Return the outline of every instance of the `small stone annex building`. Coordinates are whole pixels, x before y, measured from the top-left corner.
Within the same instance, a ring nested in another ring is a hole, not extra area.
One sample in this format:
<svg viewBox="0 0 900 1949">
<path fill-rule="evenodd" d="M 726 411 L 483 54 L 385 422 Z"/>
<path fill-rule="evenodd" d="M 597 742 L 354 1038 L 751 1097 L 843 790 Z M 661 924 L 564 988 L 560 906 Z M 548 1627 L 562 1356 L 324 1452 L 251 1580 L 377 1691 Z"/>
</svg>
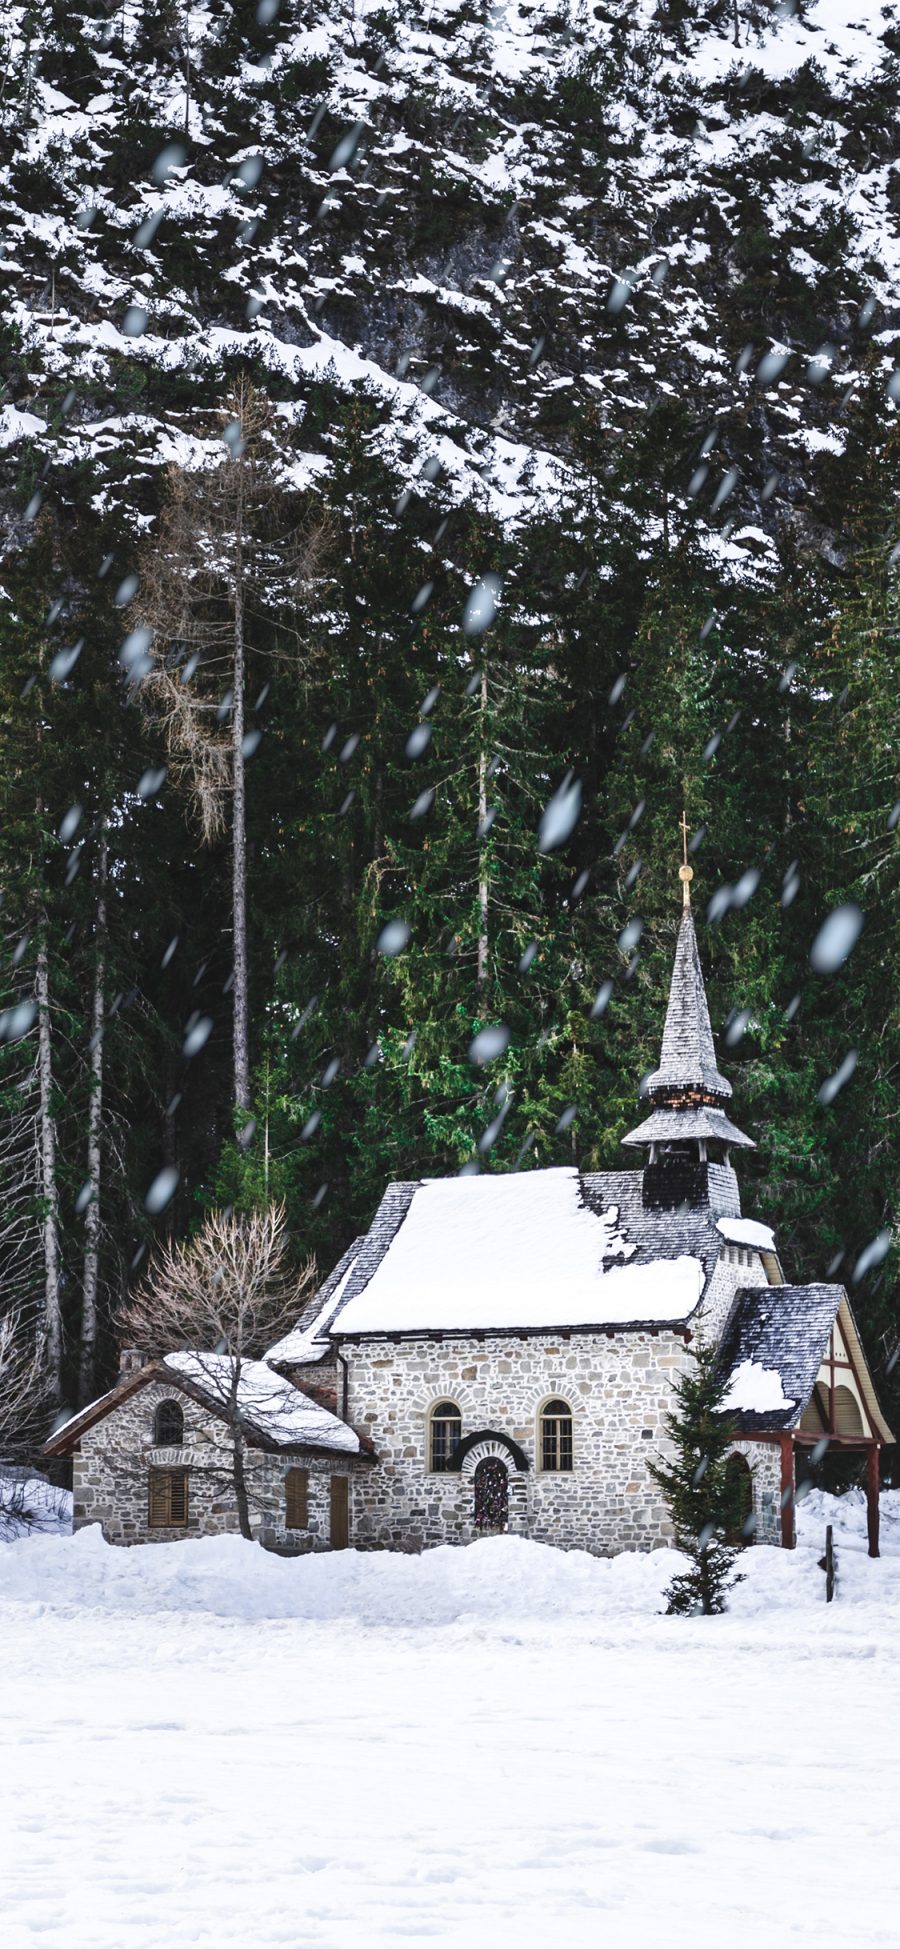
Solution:
<svg viewBox="0 0 900 1949">
<path fill-rule="evenodd" d="M 64 1424 L 45 1447 L 47 1455 L 73 1457 L 74 1527 L 99 1522 L 108 1541 L 122 1544 L 232 1531 L 238 1527 L 230 1430 L 224 1417 L 233 1377 L 232 1363 L 225 1355 L 176 1353 L 149 1364 L 127 1351 L 117 1386 Z M 261 1361 L 243 1361 L 240 1370 L 237 1396 L 246 1451 L 244 1466 L 251 1526 L 258 1540 L 274 1548 L 315 1549 L 348 1545 L 349 1481 L 354 1470 L 371 1465 L 366 1443 L 347 1425 Z"/>
<path fill-rule="evenodd" d="M 788 1285 L 770 1227 L 742 1216 L 732 1152 L 753 1145 L 727 1115 L 731 1086 L 718 1070 L 689 897 L 690 868 L 683 866 L 684 903 L 658 1068 L 646 1082 L 649 1114 L 622 1142 L 645 1155 L 641 1167 L 593 1174 L 566 1168 L 390 1184 L 367 1234 L 352 1245 L 290 1333 L 247 1370 L 245 1416 L 252 1463 L 255 1534 L 277 1548 L 361 1547 L 417 1550 L 505 1529 L 556 1546 L 605 1554 L 669 1544 L 672 1524 L 647 1465 L 666 1451 L 665 1424 L 673 1384 L 699 1335 L 718 1344 L 735 1433 L 733 1462 L 745 1509 L 743 1539 L 792 1546 L 796 1487 L 823 1450 L 865 1456 L 871 1554 L 878 1554 L 878 1451 L 892 1436 L 881 1412 L 845 1290 L 839 1284 Z M 74 1456 L 76 1525 L 99 1520 L 110 1540 L 129 1542 L 237 1527 L 222 1461 L 223 1431 L 211 1378 L 216 1355 L 176 1354 L 130 1375 L 56 1434 L 46 1452 Z"/>
</svg>

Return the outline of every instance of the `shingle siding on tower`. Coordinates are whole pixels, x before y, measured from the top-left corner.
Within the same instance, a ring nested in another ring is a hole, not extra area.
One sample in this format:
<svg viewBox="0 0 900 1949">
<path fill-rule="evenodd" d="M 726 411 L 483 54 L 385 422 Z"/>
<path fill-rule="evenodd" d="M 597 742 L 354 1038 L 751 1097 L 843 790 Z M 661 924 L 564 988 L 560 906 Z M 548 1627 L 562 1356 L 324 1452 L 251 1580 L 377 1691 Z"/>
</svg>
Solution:
<svg viewBox="0 0 900 1949">
<path fill-rule="evenodd" d="M 664 1100 L 669 1092 L 698 1091 L 707 1099 L 729 1099 L 732 1093 L 731 1086 L 718 1070 L 698 948 L 691 909 L 685 906 L 680 926 L 663 1036 L 659 1068 L 648 1078 L 647 1089 L 652 1101 Z"/>
</svg>

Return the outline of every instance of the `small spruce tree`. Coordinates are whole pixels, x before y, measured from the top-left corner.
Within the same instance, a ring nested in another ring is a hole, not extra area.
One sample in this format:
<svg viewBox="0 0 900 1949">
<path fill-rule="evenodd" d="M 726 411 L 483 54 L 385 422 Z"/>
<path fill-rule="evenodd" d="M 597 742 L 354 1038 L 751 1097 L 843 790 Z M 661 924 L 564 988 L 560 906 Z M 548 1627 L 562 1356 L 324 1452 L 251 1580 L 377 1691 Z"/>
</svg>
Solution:
<svg viewBox="0 0 900 1949">
<path fill-rule="evenodd" d="M 734 1574 L 736 1551 L 728 1542 L 739 1521 L 738 1497 L 733 1474 L 727 1467 L 735 1426 L 724 1411 L 726 1386 L 717 1369 L 717 1347 L 701 1343 L 689 1350 L 694 1365 L 679 1376 L 673 1386 L 677 1404 L 666 1416 L 666 1432 L 676 1451 L 671 1462 L 650 1464 L 650 1473 L 663 1493 L 674 1522 L 677 1543 L 690 1559 L 689 1568 L 675 1576 L 666 1593 L 668 1615 L 716 1614 L 725 1610 L 727 1593 L 741 1578 Z"/>
</svg>

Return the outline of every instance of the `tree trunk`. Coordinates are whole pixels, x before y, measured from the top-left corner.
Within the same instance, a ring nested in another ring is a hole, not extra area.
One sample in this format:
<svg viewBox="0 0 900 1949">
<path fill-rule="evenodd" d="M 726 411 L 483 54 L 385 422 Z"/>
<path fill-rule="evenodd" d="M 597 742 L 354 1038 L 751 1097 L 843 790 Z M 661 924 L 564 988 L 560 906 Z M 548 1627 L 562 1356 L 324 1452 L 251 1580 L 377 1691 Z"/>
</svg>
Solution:
<svg viewBox="0 0 900 1949">
<path fill-rule="evenodd" d="M 232 885 L 234 972 L 233 1041 L 234 1103 L 238 1108 L 250 1112 L 250 1091 L 246 917 L 246 815 L 244 737 L 245 672 L 243 558 L 243 496 L 241 475 L 235 515 L 233 704 L 232 723 L 233 751 L 233 880 Z M 240 468 L 243 462 L 239 459 L 234 463 Z"/>
<path fill-rule="evenodd" d="M 79 1369 L 79 1405 L 85 1405 L 93 1396 L 95 1379 L 99 1253 L 103 1064 L 103 1042 L 105 1019 L 104 987 L 106 970 L 108 846 L 105 823 L 101 828 L 96 869 L 95 955 L 90 1047 L 90 1092 L 87 1148 L 89 1199 L 86 1211 L 81 1335 Z"/>
<path fill-rule="evenodd" d="M 186 0 L 183 13 L 183 46 L 185 95 L 183 128 L 185 136 L 190 135 L 191 81 L 190 12 L 190 7 Z"/>
<path fill-rule="evenodd" d="M 244 1450 L 243 1439 L 239 1429 L 236 1425 L 233 1431 L 233 1474 L 239 1524 L 241 1536 L 246 1540 L 252 1540 L 249 1509 L 244 1462 Z"/>
<path fill-rule="evenodd" d="M 52 1056 L 46 919 L 42 920 L 36 963 L 35 992 L 38 1014 L 38 1060 L 41 1180 L 43 1212 L 41 1223 L 44 1264 L 44 1335 L 45 1357 L 52 1398 L 58 1405 L 62 1398 L 63 1341 L 60 1292 L 59 1231 L 56 1128 L 53 1107 Z"/>
<path fill-rule="evenodd" d="M 228 1395 L 225 1411 L 226 1419 L 232 1433 L 232 1470 L 240 1533 L 245 1540 L 252 1540 L 244 1459 L 244 1444 L 240 1422 L 239 1395 L 242 1366 L 242 1355 L 235 1347 L 231 1353 L 231 1369 Z"/>
<path fill-rule="evenodd" d="M 479 873 L 478 890 L 479 928 L 477 958 L 477 983 L 480 990 L 487 982 L 488 965 L 488 922 L 489 892 L 483 852 L 485 837 L 479 836 Z M 488 694 L 486 657 L 482 669 L 480 695 L 479 780 L 478 821 L 480 835 L 487 816 L 487 773 L 486 718 Z"/>
</svg>

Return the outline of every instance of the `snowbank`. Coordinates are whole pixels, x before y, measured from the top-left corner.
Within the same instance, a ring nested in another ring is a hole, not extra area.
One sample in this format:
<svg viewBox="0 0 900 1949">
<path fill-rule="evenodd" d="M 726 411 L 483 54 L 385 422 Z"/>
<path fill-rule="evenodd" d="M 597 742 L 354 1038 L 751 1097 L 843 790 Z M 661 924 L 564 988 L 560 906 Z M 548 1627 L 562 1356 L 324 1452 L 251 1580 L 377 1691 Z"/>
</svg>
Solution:
<svg viewBox="0 0 900 1949">
<path fill-rule="evenodd" d="M 60 1537 L 71 1535 L 73 1499 L 71 1492 L 53 1485 L 43 1476 L 25 1474 L 18 1468 L 0 1468 L 0 1542 L 40 1536 Z"/>
<path fill-rule="evenodd" d="M 41 1538 L 0 1549 L 6 1765 L 0 1765 L 0 1894 L 4 1949 L 40 1942 L 89 1949 L 396 1949 L 399 1942 L 459 1949 L 520 1949 L 564 1939 L 567 1948 L 740 1949 L 816 1938 L 836 1949 L 893 1941 L 900 1892 L 893 1822 L 900 1786 L 896 1731 L 900 1695 L 895 1622 L 900 1591 L 900 1496 L 885 1497 L 885 1558 L 866 1558 L 862 1497 L 806 1499 L 799 1550 L 749 1549 L 727 1615 L 687 1620 L 660 1615 L 662 1587 L 680 1560 L 674 1551 L 603 1561 L 506 1537 L 417 1556 L 352 1553 L 284 1561 L 232 1537 L 116 1550 L 89 1529 L 64 1542 Z M 838 1535 L 838 1599 L 826 1607 L 820 1557 L 827 1517 Z M 814 1737 L 827 1703 L 828 1740 Z"/>
<path fill-rule="evenodd" d="M 355 1619 L 373 1627 L 419 1629 L 466 1621 L 588 1624 L 625 1617 L 650 1620 L 660 1616 L 666 1586 L 684 1560 L 674 1549 L 601 1558 L 579 1551 L 563 1552 L 513 1536 L 486 1538 L 467 1546 L 438 1548 L 422 1554 L 354 1551 L 283 1559 L 230 1535 L 124 1549 L 106 1544 L 98 1527 L 91 1525 L 63 1543 L 45 1536 L 12 1544 L 0 1554 L 0 1600 L 54 1609 L 130 1614 L 197 1613 L 250 1622 L 267 1619 L 327 1620 Z M 731 1613 L 744 1620 L 821 1606 L 825 1581 L 818 1567 L 827 1522 L 833 1522 L 838 1550 L 839 1595 L 842 1602 L 895 1604 L 900 1596 L 900 1491 L 883 1496 L 883 1559 L 875 1564 L 866 1557 L 865 1498 L 859 1491 L 836 1499 L 816 1492 L 800 1505 L 796 1553 L 758 1546 L 743 1553 L 739 1566 L 745 1580 L 732 1592 Z"/>
</svg>

